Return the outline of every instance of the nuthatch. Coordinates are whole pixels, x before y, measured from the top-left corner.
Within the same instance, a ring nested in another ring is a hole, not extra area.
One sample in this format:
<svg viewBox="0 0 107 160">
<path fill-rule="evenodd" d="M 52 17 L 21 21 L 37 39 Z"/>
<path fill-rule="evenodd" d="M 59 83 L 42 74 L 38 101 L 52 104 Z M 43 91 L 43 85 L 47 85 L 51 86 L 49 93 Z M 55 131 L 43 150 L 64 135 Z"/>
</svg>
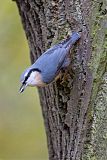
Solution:
<svg viewBox="0 0 107 160">
<path fill-rule="evenodd" d="M 70 62 L 68 58 L 69 51 L 73 44 L 75 44 L 80 38 L 80 34 L 76 32 L 74 32 L 70 37 L 65 40 L 64 40 L 58 44 L 55 45 L 42 54 L 36 61 L 35 63 L 25 70 L 21 76 L 20 82 L 21 80 L 22 85 L 19 91 L 20 91 L 20 93 L 24 91 L 27 86 L 35 86 L 42 87 L 51 82 L 57 77 L 61 69 L 66 67 L 68 66 Z"/>
</svg>

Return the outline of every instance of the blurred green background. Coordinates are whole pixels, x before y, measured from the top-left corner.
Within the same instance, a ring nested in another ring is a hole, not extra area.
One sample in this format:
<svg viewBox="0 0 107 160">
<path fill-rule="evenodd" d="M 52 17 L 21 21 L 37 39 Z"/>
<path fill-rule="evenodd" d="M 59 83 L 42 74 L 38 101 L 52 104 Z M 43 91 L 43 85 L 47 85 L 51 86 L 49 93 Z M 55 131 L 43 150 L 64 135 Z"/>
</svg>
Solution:
<svg viewBox="0 0 107 160">
<path fill-rule="evenodd" d="M 15 2 L 4 0 L 0 7 L 0 160 L 47 160 L 47 152 L 46 139 L 44 131 L 43 120 L 37 92 L 36 88 L 27 88 L 24 94 L 19 94 L 18 91 L 20 86 L 19 79 L 20 75 L 25 68 L 30 65 L 29 51 L 27 43 L 18 12 Z"/>
</svg>

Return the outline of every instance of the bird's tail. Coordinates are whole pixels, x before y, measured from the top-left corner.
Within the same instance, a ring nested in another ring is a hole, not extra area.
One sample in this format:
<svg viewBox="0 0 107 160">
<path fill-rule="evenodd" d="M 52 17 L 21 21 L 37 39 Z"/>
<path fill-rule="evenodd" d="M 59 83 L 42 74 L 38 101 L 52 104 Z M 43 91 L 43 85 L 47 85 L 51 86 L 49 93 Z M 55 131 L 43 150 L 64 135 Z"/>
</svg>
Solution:
<svg viewBox="0 0 107 160">
<path fill-rule="evenodd" d="M 76 43 L 80 38 L 80 34 L 78 32 L 74 32 L 70 37 L 63 42 L 64 46 L 62 47 L 68 48 L 66 47 L 70 47 Z"/>
</svg>

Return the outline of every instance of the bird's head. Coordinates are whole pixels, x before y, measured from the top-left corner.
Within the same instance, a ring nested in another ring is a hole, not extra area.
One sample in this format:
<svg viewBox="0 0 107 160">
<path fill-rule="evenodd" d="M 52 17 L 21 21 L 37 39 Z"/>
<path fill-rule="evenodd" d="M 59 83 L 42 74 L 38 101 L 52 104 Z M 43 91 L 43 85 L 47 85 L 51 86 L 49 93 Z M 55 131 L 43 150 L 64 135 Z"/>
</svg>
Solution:
<svg viewBox="0 0 107 160">
<path fill-rule="evenodd" d="M 25 70 L 22 74 L 20 80 L 22 84 L 19 91 L 21 93 L 24 91 L 27 86 L 42 86 L 44 83 L 42 81 L 41 71 L 39 69 L 33 68 L 29 68 Z"/>
</svg>

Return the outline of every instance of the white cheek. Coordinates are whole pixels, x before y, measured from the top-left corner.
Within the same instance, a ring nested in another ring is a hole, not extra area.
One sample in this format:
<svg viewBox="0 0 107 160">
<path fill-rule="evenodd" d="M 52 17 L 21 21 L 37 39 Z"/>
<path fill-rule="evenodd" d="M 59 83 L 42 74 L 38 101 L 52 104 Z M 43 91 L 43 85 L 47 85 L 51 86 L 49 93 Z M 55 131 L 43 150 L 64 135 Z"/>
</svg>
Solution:
<svg viewBox="0 0 107 160">
<path fill-rule="evenodd" d="M 36 83 L 35 79 L 29 79 L 27 82 L 28 86 L 35 86 L 36 84 Z"/>
<path fill-rule="evenodd" d="M 30 82 L 29 85 L 30 86 L 36 86 L 36 84 L 37 84 L 35 80 L 34 80 Z"/>
<path fill-rule="evenodd" d="M 31 74 L 27 81 L 28 86 L 35 86 L 36 84 L 35 77 L 35 73 L 34 72 L 32 73 Z"/>
</svg>

